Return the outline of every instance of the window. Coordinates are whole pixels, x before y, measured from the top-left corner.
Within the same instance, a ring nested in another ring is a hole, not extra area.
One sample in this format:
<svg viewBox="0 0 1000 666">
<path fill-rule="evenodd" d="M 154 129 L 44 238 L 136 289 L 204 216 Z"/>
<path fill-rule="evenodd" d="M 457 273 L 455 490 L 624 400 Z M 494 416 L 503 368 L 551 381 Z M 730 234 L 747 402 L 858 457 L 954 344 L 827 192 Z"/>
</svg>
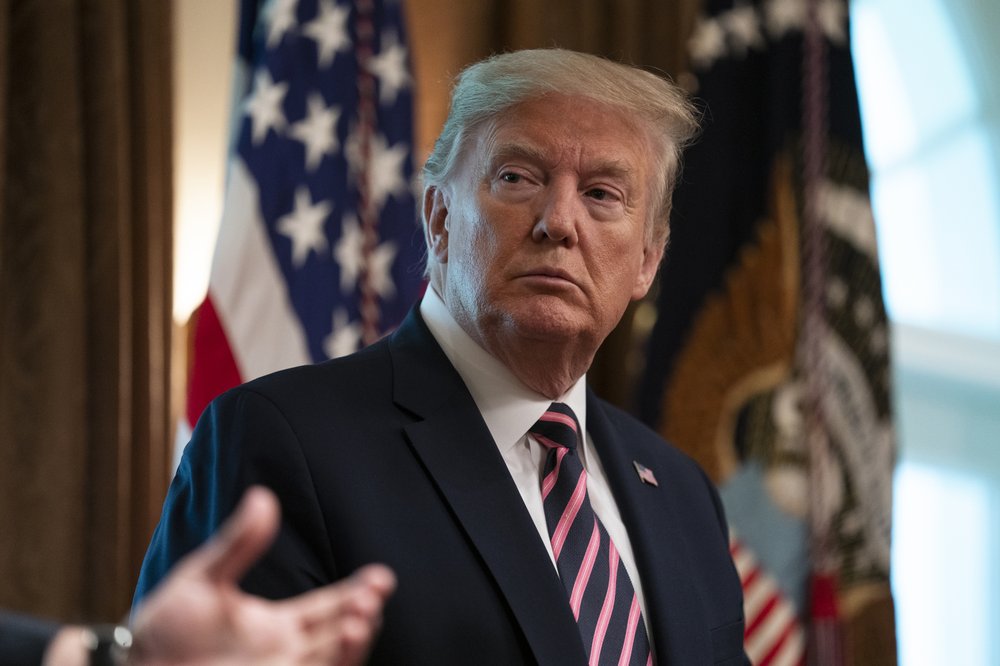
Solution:
<svg viewBox="0 0 1000 666">
<path fill-rule="evenodd" d="M 860 93 L 886 301 L 893 324 L 895 397 L 900 453 L 895 485 L 893 571 L 900 663 L 904 666 L 956 663 L 977 665 L 1000 663 L 1000 640 L 992 629 L 1000 625 L 1000 575 L 994 563 L 1000 560 L 1000 198 L 1000 45 L 995 35 L 1000 25 L 1000 3 L 953 0 L 853 0 L 853 46 Z"/>
</svg>

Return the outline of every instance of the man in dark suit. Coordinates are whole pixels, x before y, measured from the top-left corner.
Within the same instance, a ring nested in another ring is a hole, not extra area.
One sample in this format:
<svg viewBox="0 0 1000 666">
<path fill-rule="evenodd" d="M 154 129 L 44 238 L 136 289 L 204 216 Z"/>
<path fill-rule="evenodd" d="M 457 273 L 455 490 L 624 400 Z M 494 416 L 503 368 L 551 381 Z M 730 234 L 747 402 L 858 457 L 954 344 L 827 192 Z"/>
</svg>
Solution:
<svg viewBox="0 0 1000 666">
<path fill-rule="evenodd" d="M 202 416 L 183 458 L 142 569 L 138 598 L 224 517 L 245 485 L 258 482 L 276 490 L 286 511 L 281 533 L 269 554 L 242 582 L 247 591 L 282 598 L 339 579 L 365 563 L 382 562 L 394 569 L 400 585 L 384 610 L 384 625 L 370 659 L 378 664 L 743 664 L 742 594 L 728 550 L 726 523 L 714 488 L 697 466 L 632 418 L 592 395 L 584 378 L 594 354 L 632 300 L 643 297 L 653 280 L 667 240 L 670 199 L 682 148 L 697 126 L 680 90 L 652 74 L 587 55 L 552 49 L 504 54 L 468 67 L 456 84 L 448 120 L 424 169 L 424 224 L 430 285 L 422 302 L 393 335 L 355 355 L 258 379 L 217 399 Z"/>
</svg>

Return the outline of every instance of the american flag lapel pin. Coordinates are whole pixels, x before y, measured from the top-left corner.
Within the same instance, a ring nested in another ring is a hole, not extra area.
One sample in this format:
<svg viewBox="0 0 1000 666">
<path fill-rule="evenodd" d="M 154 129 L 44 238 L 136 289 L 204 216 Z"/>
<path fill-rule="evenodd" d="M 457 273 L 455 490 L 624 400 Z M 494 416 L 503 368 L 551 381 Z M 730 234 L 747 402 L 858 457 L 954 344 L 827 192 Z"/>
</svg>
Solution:
<svg viewBox="0 0 1000 666">
<path fill-rule="evenodd" d="M 644 483 L 658 488 L 658 483 L 653 471 L 637 461 L 633 460 L 633 464 L 639 478 Z"/>
</svg>

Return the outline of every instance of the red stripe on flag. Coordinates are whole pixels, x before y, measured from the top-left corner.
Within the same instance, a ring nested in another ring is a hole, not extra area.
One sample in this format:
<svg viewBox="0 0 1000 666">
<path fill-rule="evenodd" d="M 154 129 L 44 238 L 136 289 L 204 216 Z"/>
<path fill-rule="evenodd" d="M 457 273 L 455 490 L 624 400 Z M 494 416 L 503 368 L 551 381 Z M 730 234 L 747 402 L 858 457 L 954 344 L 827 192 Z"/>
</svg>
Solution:
<svg viewBox="0 0 1000 666">
<path fill-rule="evenodd" d="M 757 566 L 754 566 L 748 570 L 744 571 L 741 577 L 741 583 L 744 590 L 745 591 L 749 589 L 758 582 L 758 578 L 762 577 L 761 569 Z"/>
<path fill-rule="evenodd" d="M 745 635 L 748 636 L 755 632 L 766 619 L 771 612 L 779 604 L 779 596 L 776 594 L 769 598 L 756 615 L 754 618 L 747 618 L 747 624 L 745 630 Z"/>
<path fill-rule="evenodd" d="M 753 663 L 760 666 L 770 663 L 792 663 L 801 666 L 805 663 L 804 637 L 802 625 L 791 602 L 787 599 L 771 575 L 759 565 L 752 551 L 738 538 L 731 536 L 730 549 L 744 590 L 746 620 L 744 645 L 747 653 Z M 789 619 L 782 625 L 781 613 L 787 613 Z M 772 628 L 771 624 L 781 624 Z"/>
<path fill-rule="evenodd" d="M 785 647 L 786 643 L 791 639 L 792 635 L 798 628 L 798 623 L 793 617 L 785 626 L 780 633 L 774 640 L 773 644 L 767 653 L 758 661 L 756 666 L 770 666 Z M 798 656 L 797 664 L 801 664 L 804 660 L 804 654 Z"/>
<path fill-rule="evenodd" d="M 209 294 L 199 307 L 195 314 L 191 351 L 190 374 L 188 384 L 186 414 L 189 425 L 193 427 L 203 411 L 214 398 L 225 391 L 242 383 L 242 379 L 236 364 L 229 342 Z"/>
</svg>

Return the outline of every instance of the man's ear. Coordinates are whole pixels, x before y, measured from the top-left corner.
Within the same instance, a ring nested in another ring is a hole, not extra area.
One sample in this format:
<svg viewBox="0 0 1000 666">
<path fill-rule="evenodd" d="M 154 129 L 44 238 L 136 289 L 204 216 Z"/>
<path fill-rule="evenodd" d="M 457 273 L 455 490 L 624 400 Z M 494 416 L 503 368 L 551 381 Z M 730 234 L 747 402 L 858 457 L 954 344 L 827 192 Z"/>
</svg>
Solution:
<svg viewBox="0 0 1000 666">
<path fill-rule="evenodd" d="M 436 186 L 429 186 L 424 190 L 423 201 L 423 210 L 425 238 L 429 254 L 433 256 L 437 263 L 443 264 L 447 262 L 448 238 L 448 227 L 447 223 L 448 209 L 445 194 Z"/>
<path fill-rule="evenodd" d="M 664 254 L 665 248 L 662 243 L 653 243 L 647 245 L 644 251 L 641 264 L 632 295 L 632 300 L 639 300 L 643 298 L 649 290 L 656 276 L 659 266 Z"/>
</svg>

